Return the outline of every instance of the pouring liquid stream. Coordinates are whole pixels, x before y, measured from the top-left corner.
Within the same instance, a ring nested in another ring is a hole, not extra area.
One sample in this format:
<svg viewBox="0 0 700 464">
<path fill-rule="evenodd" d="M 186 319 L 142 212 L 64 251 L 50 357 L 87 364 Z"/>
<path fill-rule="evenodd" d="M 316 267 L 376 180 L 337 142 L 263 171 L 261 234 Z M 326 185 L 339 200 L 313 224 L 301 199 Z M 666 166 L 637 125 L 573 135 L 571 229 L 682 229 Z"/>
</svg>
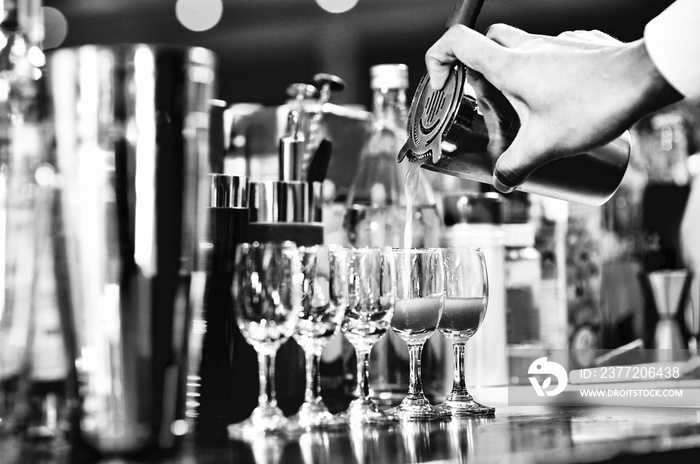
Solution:
<svg viewBox="0 0 700 464">
<path fill-rule="evenodd" d="M 412 222 L 413 218 L 413 205 L 416 199 L 417 192 L 422 179 L 420 167 L 427 160 L 420 160 L 410 163 L 409 168 L 406 174 L 404 185 L 406 197 L 405 227 L 404 230 L 404 248 L 409 250 L 412 246 L 413 238 Z"/>
<path fill-rule="evenodd" d="M 406 200 L 405 225 L 404 230 L 404 249 L 408 250 L 412 248 L 413 238 L 413 231 L 412 227 L 413 217 L 413 205 L 416 199 L 417 192 L 422 179 L 420 167 L 426 160 L 419 160 L 414 162 L 410 163 L 409 168 L 406 174 L 404 185 L 405 188 Z M 407 281 L 410 279 L 410 253 L 404 254 L 404 270 L 402 278 L 405 289 L 410 288 L 410 282 Z"/>
</svg>

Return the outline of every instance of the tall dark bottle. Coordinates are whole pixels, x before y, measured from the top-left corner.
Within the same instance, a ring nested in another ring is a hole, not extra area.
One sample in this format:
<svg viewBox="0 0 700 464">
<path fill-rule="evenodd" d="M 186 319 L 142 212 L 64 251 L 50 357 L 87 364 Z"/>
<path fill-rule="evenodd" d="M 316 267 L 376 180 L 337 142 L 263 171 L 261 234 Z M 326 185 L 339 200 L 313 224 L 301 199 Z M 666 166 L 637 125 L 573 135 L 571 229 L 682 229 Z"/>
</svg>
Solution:
<svg viewBox="0 0 700 464">
<path fill-rule="evenodd" d="M 209 258 L 205 290 L 204 311 L 201 327 L 204 331 L 201 349 L 201 362 L 199 367 L 200 387 L 199 396 L 195 396 L 199 403 L 197 410 L 197 437 L 207 441 L 225 439 L 227 425 L 244 419 L 249 416 L 255 406 L 257 385 L 248 379 L 255 379 L 257 370 L 255 352 L 244 340 L 237 328 L 233 308 L 232 285 L 237 245 L 243 241 L 248 223 L 248 177 L 219 174 L 211 174 L 211 201 L 209 211 Z M 252 401 L 243 400 L 252 397 Z"/>
</svg>

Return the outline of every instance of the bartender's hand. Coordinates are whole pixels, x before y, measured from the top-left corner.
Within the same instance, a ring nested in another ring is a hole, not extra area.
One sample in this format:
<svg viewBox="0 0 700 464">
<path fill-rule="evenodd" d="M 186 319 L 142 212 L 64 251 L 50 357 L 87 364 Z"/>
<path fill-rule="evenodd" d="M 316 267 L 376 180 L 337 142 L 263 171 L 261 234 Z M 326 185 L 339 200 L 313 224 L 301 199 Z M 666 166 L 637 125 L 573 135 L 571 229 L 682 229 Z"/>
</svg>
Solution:
<svg viewBox="0 0 700 464">
<path fill-rule="evenodd" d="M 426 64 L 433 88 L 442 88 L 453 63 L 458 60 L 479 73 L 504 94 L 519 116 L 522 126 L 510 146 L 497 161 L 494 173 L 494 187 L 506 193 L 521 184 L 539 166 L 555 159 L 575 155 L 607 143 L 622 133 L 643 115 L 681 99 L 681 95 L 666 82 L 656 69 L 647 54 L 642 40 L 624 44 L 598 31 L 567 32 L 555 37 L 530 34 L 507 25 L 497 24 L 489 28 L 485 36 L 461 25 L 453 26 L 426 53 Z"/>
</svg>

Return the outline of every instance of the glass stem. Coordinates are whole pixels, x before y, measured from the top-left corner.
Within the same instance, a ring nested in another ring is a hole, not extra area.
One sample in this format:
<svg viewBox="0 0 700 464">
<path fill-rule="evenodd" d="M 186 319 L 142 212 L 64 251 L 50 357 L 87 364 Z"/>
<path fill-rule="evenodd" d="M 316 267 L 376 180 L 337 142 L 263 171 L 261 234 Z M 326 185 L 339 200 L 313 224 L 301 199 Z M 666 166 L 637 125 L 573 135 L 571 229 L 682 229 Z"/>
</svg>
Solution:
<svg viewBox="0 0 700 464">
<path fill-rule="evenodd" d="M 357 397 L 365 401 L 369 400 L 370 393 L 369 390 L 369 370 L 370 350 L 356 351 L 357 359 Z"/>
<path fill-rule="evenodd" d="M 409 357 L 409 383 L 408 398 L 419 399 L 424 398 L 421 375 L 421 361 L 423 344 L 413 344 L 408 345 Z"/>
<path fill-rule="evenodd" d="M 258 406 L 266 406 L 275 407 L 276 405 L 275 388 L 275 353 L 271 354 L 258 353 L 259 373 L 259 385 L 260 383 L 258 402 Z"/>
<path fill-rule="evenodd" d="M 321 394 L 320 389 L 320 354 L 312 350 L 305 351 L 306 365 L 306 378 L 305 401 L 307 403 L 315 403 Z"/>
<path fill-rule="evenodd" d="M 467 391 L 466 385 L 465 364 L 465 343 L 453 343 L 453 350 L 454 363 L 453 376 L 453 382 L 452 393 L 466 393 Z"/>
</svg>

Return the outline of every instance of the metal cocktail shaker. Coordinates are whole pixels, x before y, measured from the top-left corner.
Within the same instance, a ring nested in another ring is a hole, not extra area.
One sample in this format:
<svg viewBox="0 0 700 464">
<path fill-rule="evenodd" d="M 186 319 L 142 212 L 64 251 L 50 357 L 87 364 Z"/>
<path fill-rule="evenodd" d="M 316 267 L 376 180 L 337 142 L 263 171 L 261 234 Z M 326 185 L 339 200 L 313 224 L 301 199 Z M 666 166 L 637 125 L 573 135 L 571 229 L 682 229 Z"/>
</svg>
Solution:
<svg viewBox="0 0 700 464">
<path fill-rule="evenodd" d="M 484 183 L 491 183 L 496 160 L 511 144 L 520 127 L 519 118 L 507 99 L 494 87 L 482 78 L 477 80 L 473 88 L 467 80 L 468 70 L 462 63 L 456 63 L 443 88 L 436 90 L 429 85 L 429 74 L 425 74 L 418 86 L 409 111 L 408 139 L 398 156 L 399 162 L 408 157 L 409 161 L 426 160 L 422 166 L 426 169 Z M 579 155 L 554 161 L 539 168 L 517 188 L 523 191 L 597 207 L 606 202 L 616 191 L 627 168 L 630 154 L 630 135 L 626 132 L 610 143 Z M 447 25 L 462 24 L 473 26 L 483 0 L 458 0 Z"/>
<path fill-rule="evenodd" d="M 180 48 L 137 44 L 120 46 L 90 46 L 58 50 L 48 58 L 47 72 L 50 112 L 55 134 L 55 158 L 59 188 L 53 233 L 60 305 L 70 349 L 75 365 L 81 403 L 80 433 L 85 441 L 104 453 L 131 453 L 151 448 L 168 449 L 176 443 L 176 437 L 187 432 L 185 417 L 185 385 L 188 338 L 191 316 L 191 275 L 199 261 L 197 242 L 206 232 L 206 202 L 208 198 L 209 104 L 214 95 L 216 57 L 204 48 Z"/>
</svg>

